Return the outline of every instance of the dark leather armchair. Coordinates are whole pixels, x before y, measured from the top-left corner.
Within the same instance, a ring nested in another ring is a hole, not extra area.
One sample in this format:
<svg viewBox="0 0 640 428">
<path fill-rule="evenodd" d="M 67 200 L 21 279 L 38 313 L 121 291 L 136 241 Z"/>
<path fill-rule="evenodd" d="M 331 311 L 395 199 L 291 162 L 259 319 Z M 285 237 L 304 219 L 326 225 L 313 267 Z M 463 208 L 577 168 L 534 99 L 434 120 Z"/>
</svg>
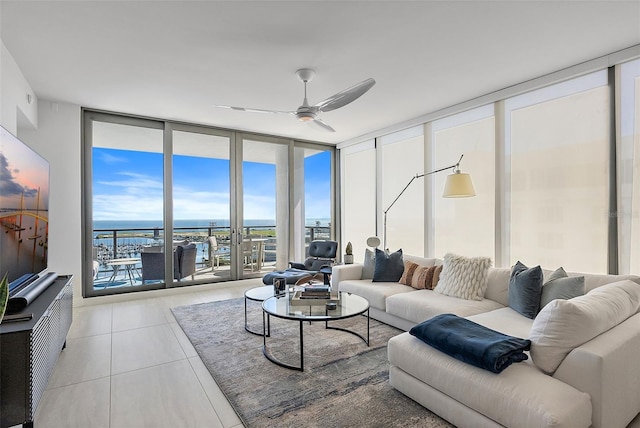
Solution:
<svg viewBox="0 0 640 428">
<path fill-rule="evenodd" d="M 331 275 L 331 268 L 335 262 L 338 245 L 337 241 L 321 240 L 314 240 L 309 244 L 308 251 L 309 256 L 303 263 L 289 262 L 290 267 L 283 271 L 274 271 L 263 276 L 263 283 L 270 286 L 275 278 L 285 278 L 287 284 L 294 284 L 302 278 L 317 274 L 319 272 L 323 274 L 325 283 L 329 283 L 328 275 Z"/>
<path fill-rule="evenodd" d="M 173 279 L 180 281 L 183 278 L 194 275 L 195 271 L 195 265 L 197 253 L 197 248 L 195 244 L 179 245 L 174 249 L 173 256 L 174 272 Z M 151 280 L 164 280 L 164 252 L 147 252 L 143 251 L 141 254 L 142 268 L 142 283 Z"/>
<path fill-rule="evenodd" d="M 335 259 L 337 254 L 338 243 L 336 241 L 322 240 L 314 240 L 309 245 L 308 250 L 309 256 L 303 263 L 289 262 L 291 268 L 310 271 L 319 271 L 322 267 L 331 266 L 335 263 Z"/>
</svg>

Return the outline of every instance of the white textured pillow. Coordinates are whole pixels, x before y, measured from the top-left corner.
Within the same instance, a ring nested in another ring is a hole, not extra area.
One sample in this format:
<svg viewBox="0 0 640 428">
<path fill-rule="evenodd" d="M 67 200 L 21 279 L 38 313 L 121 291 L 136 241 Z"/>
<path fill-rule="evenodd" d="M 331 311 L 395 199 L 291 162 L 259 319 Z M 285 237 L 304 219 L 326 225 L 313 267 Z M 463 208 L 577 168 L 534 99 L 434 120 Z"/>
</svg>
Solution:
<svg viewBox="0 0 640 428">
<path fill-rule="evenodd" d="M 559 299 L 551 301 L 542 309 L 533 322 L 529 338 L 532 342 L 530 354 L 535 365 L 548 374 L 552 374 L 558 367 L 571 350 L 587 342 L 593 338 L 609 330 L 636 313 L 640 307 L 640 285 L 630 280 L 625 280 L 597 287 L 585 295 L 566 300 Z"/>
<path fill-rule="evenodd" d="M 483 300 L 487 287 L 488 271 L 492 263 L 490 257 L 467 257 L 456 255 L 448 252 L 444 257 L 443 268 L 437 285 L 433 291 L 443 294 L 468 300 Z"/>
</svg>

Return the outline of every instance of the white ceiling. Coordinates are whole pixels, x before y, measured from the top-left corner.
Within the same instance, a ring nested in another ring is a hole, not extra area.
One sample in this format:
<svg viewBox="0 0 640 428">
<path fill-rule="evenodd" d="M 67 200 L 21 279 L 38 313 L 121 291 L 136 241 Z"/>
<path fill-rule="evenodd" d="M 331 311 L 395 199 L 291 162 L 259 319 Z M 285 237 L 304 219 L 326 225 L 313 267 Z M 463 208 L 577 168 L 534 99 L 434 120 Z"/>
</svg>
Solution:
<svg viewBox="0 0 640 428">
<path fill-rule="evenodd" d="M 640 0 L 630 1 L 296 1 L 10 1 L 0 0 L 0 36 L 39 98 L 74 103 L 80 106 L 332 143 L 339 143 L 609 53 L 640 43 Z M 312 104 L 371 76 L 378 83 L 366 94 L 346 107 L 322 114 L 322 119 L 336 129 L 335 134 L 316 129 L 287 116 L 232 111 L 213 107 L 217 104 L 292 111 L 302 102 L 303 86 L 294 73 L 299 68 L 310 67 L 318 72 L 309 86 L 309 100 Z"/>
</svg>

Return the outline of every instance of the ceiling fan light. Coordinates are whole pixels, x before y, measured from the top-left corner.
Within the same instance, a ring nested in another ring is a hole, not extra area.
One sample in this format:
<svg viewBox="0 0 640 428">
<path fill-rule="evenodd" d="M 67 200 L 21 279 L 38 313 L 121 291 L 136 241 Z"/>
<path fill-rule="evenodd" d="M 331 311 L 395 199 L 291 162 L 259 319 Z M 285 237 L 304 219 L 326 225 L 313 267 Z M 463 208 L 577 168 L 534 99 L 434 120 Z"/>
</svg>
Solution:
<svg viewBox="0 0 640 428">
<path fill-rule="evenodd" d="M 315 120 L 315 115 L 311 113 L 299 113 L 297 114 L 298 120 L 299 120 L 303 122 L 309 122 Z"/>
</svg>

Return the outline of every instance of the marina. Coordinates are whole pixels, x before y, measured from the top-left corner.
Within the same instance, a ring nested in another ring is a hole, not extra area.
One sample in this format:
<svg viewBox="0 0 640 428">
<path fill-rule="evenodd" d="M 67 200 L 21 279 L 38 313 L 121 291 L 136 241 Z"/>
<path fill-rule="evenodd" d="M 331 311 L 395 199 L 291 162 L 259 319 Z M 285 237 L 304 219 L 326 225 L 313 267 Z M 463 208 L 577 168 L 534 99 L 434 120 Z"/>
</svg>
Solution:
<svg viewBox="0 0 640 428">
<path fill-rule="evenodd" d="M 111 289 L 117 287 L 133 287 L 143 285 L 141 253 L 153 249 L 160 250 L 164 244 L 164 234 L 162 228 L 156 226 L 146 228 L 94 229 L 92 254 L 93 262 L 93 281 L 94 289 Z M 193 227 L 174 227 L 173 240 L 174 245 L 194 244 L 196 248 L 195 274 L 180 281 L 187 283 L 191 280 L 195 283 L 225 281 L 231 279 L 229 226 L 217 226 L 215 222 L 210 222 L 207 226 Z M 260 277 L 275 269 L 277 244 L 276 229 L 272 224 L 256 224 L 244 227 L 244 236 L 248 237 L 248 241 L 256 243 L 253 252 L 244 255 L 243 278 Z M 306 244 L 315 239 L 329 239 L 330 226 L 306 226 Z M 214 252 L 210 252 L 209 236 L 215 237 L 218 245 Z M 130 260 L 126 265 L 122 260 Z"/>
</svg>

